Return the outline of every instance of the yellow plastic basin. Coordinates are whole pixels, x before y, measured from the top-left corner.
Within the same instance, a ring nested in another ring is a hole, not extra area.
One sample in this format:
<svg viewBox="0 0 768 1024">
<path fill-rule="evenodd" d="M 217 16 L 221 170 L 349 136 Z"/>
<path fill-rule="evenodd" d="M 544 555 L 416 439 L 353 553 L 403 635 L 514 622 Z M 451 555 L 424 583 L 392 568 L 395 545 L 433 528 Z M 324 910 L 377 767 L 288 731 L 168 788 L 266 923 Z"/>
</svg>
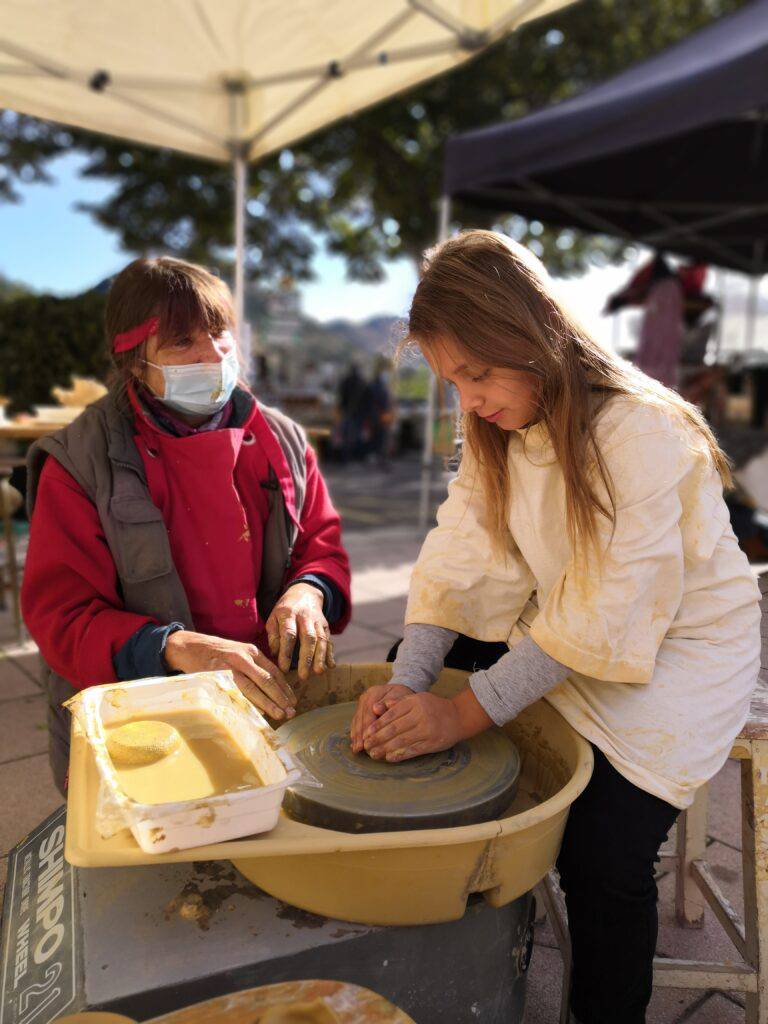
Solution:
<svg viewBox="0 0 768 1024">
<path fill-rule="evenodd" d="M 585 787 L 592 773 L 593 761 L 591 746 L 544 700 L 528 709 L 504 729 L 518 746 L 523 765 L 518 795 L 507 813 L 496 821 L 455 828 L 352 835 L 291 823 L 294 830 L 337 837 L 337 851 L 274 856 L 233 858 L 234 865 L 250 880 L 273 896 L 315 913 L 356 922 L 387 925 L 428 923 L 458 919 L 463 915 L 469 893 L 481 893 L 492 906 L 500 907 L 533 888 L 555 863 L 570 805 Z M 387 664 L 340 666 L 300 687 L 299 713 L 330 703 L 354 699 L 369 686 L 387 681 L 392 668 Z M 451 696 L 465 685 L 467 673 L 445 669 L 434 689 L 440 695 Z"/>
<path fill-rule="evenodd" d="M 322 915 L 370 924 L 414 924 L 452 920 L 462 917 L 470 893 L 481 893 L 492 906 L 502 906 L 533 888 L 555 863 L 570 805 L 586 786 L 593 768 L 592 749 L 549 704 L 540 700 L 505 728 L 521 754 L 522 770 L 517 797 L 506 814 L 493 821 L 461 827 L 356 835 L 305 825 L 282 815 L 270 833 L 161 854 L 144 853 L 126 829 L 106 840 L 97 831 L 95 815 L 100 780 L 90 748 L 77 724 L 73 723 L 65 849 L 66 860 L 80 867 L 123 866 L 227 859 L 260 888 L 283 901 Z M 355 699 L 369 686 L 389 680 L 390 664 L 342 665 L 302 685 L 292 679 L 300 695 L 299 712 L 330 703 Z M 465 685 L 467 673 L 445 669 L 434 691 L 449 697 Z"/>
</svg>

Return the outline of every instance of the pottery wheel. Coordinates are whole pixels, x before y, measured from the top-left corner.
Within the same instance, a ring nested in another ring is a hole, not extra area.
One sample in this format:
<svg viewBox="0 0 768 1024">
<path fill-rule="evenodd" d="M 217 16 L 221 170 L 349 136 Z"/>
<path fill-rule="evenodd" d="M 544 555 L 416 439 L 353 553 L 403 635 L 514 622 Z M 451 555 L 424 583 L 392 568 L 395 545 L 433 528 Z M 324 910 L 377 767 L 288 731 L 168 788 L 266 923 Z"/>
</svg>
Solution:
<svg viewBox="0 0 768 1024">
<path fill-rule="evenodd" d="M 508 807 L 516 793 L 520 770 L 520 759 L 515 745 L 501 730 L 491 729 L 442 753 L 429 754 L 398 763 L 373 760 L 365 753 L 352 753 L 348 731 L 357 704 L 351 702 L 319 708 L 303 714 L 278 728 L 288 748 L 320 785 L 300 782 L 286 791 L 283 807 L 289 816 L 306 824 L 353 833 L 409 830 L 474 824 L 494 819 Z"/>
</svg>

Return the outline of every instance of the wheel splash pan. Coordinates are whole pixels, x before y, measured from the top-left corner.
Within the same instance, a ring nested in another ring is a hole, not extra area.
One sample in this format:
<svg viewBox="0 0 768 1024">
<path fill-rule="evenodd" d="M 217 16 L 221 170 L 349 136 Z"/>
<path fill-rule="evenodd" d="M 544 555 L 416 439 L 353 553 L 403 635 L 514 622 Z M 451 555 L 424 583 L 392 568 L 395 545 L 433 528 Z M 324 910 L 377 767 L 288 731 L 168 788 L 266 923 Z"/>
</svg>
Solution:
<svg viewBox="0 0 768 1024">
<path fill-rule="evenodd" d="M 247 858 L 234 858 L 234 864 L 246 877 L 273 896 L 317 914 L 368 924 L 400 925 L 447 921 L 462 917 L 470 893 L 480 893 L 493 906 L 500 907 L 531 890 L 555 864 L 570 805 L 584 789 L 593 771 L 592 747 L 546 701 L 539 701 L 502 729 L 517 748 L 520 758 L 519 784 L 513 802 L 493 821 L 444 828 L 420 828 L 355 835 L 291 821 L 291 827 L 319 840 L 334 838 L 335 849 L 308 855 Z M 304 684 L 292 679 L 299 692 L 298 713 L 356 699 L 367 687 L 389 681 L 391 664 L 343 665 Z M 465 686 L 468 673 L 445 669 L 432 691 L 448 698 Z"/>
<path fill-rule="evenodd" d="M 588 783 L 593 767 L 592 748 L 546 701 L 538 701 L 503 729 L 519 750 L 521 769 L 518 791 L 510 807 L 493 821 L 455 827 L 354 834 L 299 823 L 282 814 L 275 829 L 268 834 L 159 855 L 145 854 L 127 832 L 103 840 L 96 830 L 94 816 L 100 778 L 84 737 L 73 728 L 65 855 L 69 862 L 80 867 L 122 866 L 229 859 L 246 877 L 273 896 L 319 915 L 370 924 L 415 924 L 460 919 L 470 893 L 481 893 L 492 906 L 501 906 L 532 889 L 555 863 L 570 806 Z M 369 686 L 389 681 L 391 664 L 342 665 L 303 684 L 291 679 L 299 695 L 298 712 L 355 699 Z M 445 669 L 433 690 L 441 696 L 453 696 L 466 685 L 467 673 Z"/>
</svg>

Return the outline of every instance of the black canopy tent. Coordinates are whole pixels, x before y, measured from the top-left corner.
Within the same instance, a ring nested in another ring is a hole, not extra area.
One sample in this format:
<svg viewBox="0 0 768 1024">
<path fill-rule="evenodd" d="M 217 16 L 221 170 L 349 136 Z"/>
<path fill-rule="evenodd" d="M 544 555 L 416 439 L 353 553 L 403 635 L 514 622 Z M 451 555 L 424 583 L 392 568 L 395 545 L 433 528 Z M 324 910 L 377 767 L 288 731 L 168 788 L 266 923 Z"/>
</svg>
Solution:
<svg viewBox="0 0 768 1024">
<path fill-rule="evenodd" d="M 768 269 L 768 0 L 755 0 L 736 13 L 718 21 L 662 53 L 569 100 L 524 118 L 456 136 L 447 143 L 444 194 L 473 206 L 517 213 L 552 224 L 623 237 L 755 276 Z"/>
<path fill-rule="evenodd" d="M 738 12 L 721 19 L 674 46 L 567 101 L 522 118 L 455 136 L 447 142 L 439 236 L 446 237 L 452 199 L 472 207 L 519 214 L 551 224 L 616 236 L 753 276 L 747 319 L 747 347 L 754 335 L 758 278 L 768 270 L 768 0 L 754 0 Z M 424 446 L 421 520 L 425 523 L 432 458 L 434 391 L 432 386 Z"/>
</svg>

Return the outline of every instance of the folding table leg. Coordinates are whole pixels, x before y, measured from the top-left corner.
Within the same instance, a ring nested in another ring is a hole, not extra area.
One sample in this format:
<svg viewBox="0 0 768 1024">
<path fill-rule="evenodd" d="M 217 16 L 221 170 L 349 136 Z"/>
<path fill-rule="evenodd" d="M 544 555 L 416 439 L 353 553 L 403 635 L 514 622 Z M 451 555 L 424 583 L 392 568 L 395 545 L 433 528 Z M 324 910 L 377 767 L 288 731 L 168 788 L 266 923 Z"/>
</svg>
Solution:
<svg viewBox="0 0 768 1024">
<path fill-rule="evenodd" d="M 752 739 L 750 743 L 753 759 L 742 761 L 742 848 L 745 906 L 745 935 L 748 959 L 758 974 L 757 992 L 746 994 L 746 1024 L 768 1024 L 768 740 Z"/>
<path fill-rule="evenodd" d="M 704 919 L 704 911 L 706 902 L 690 871 L 692 861 L 704 859 L 706 850 L 707 815 L 708 807 L 708 786 L 704 785 L 697 791 L 694 803 L 678 818 L 677 829 L 676 893 L 675 901 L 677 922 L 684 928 L 702 928 Z"/>
</svg>

